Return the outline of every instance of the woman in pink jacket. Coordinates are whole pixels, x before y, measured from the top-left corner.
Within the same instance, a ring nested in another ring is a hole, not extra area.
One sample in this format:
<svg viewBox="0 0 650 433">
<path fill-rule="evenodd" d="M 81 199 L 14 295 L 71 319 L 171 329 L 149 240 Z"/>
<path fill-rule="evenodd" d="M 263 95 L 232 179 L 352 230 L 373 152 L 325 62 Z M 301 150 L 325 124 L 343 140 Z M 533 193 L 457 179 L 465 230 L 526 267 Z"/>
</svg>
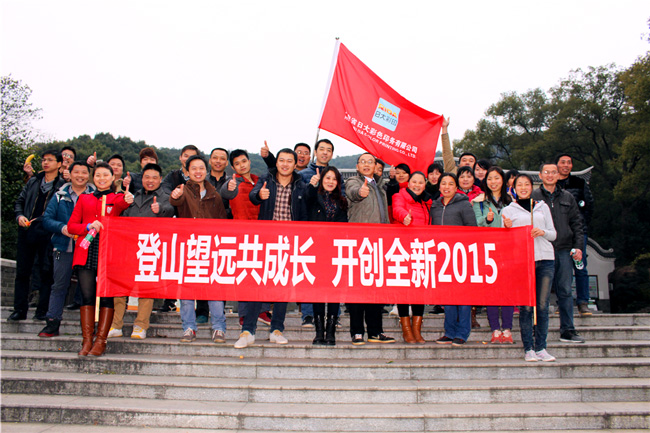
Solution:
<svg viewBox="0 0 650 433">
<path fill-rule="evenodd" d="M 401 189 L 398 193 L 393 196 L 393 217 L 396 223 L 400 223 L 406 226 L 417 226 L 430 225 L 430 215 L 429 213 L 432 202 L 431 196 L 425 190 L 427 177 L 419 171 L 412 174 L 409 180 L 407 188 Z M 421 331 L 424 309 L 424 305 L 416 305 L 398 304 L 398 311 L 403 334 L 403 338 L 406 343 L 413 344 L 417 342 L 424 345 L 425 341 L 421 335 Z M 409 306 L 412 311 L 412 320 L 409 314 Z"/>
</svg>

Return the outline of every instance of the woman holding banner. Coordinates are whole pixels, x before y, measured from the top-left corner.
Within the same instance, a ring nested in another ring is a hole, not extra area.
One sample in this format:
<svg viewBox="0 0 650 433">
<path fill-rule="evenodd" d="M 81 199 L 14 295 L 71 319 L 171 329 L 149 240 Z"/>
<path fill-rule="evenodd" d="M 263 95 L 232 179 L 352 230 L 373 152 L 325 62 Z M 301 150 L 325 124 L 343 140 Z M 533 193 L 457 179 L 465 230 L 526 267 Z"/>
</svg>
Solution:
<svg viewBox="0 0 650 433">
<path fill-rule="evenodd" d="M 458 178 L 453 173 L 444 173 L 439 180 L 439 189 L 442 196 L 432 204 L 430 212 L 432 225 L 471 226 L 477 226 L 476 219 L 467 195 L 463 194 L 459 191 Z M 444 306 L 445 315 L 444 326 L 444 335 L 435 342 L 439 344 L 452 344 L 457 347 L 465 344 L 471 332 L 471 306 L 454 306 Z M 466 167 L 461 167 L 460 172 Z"/>
<path fill-rule="evenodd" d="M 311 178 L 306 190 L 306 198 L 309 221 L 340 222 L 348 222 L 347 213 L 348 206 L 346 198 L 341 193 L 341 174 L 334 166 L 327 166 Z M 336 345 L 336 325 L 338 320 L 339 303 L 327 303 L 327 319 L 325 323 L 325 303 L 313 303 L 315 331 L 316 335 L 313 341 L 313 345 Z"/>
<path fill-rule="evenodd" d="M 485 194 L 480 198 L 476 200 L 473 206 L 478 226 L 483 227 L 502 227 L 502 219 L 501 214 L 503 209 L 512 201 L 507 192 L 507 185 L 505 181 L 505 175 L 502 169 L 497 166 L 492 166 L 487 171 L 485 178 Z M 513 344 L 512 334 L 511 333 L 514 310 L 514 306 L 488 306 L 487 310 L 488 319 L 492 332 L 491 344 L 499 343 Z M 499 312 L 501 315 L 501 324 L 499 320 Z"/>
<path fill-rule="evenodd" d="M 533 307 L 527 306 L 521 306 L 519 319 L 521 332 L 521 336 L 525 352 L 525 361 L 531 362 L 540 361 L 550 362 L 556 359 L 546 351 L 546 342 L 548 330 L 548 315 L 549 301 L 554 274 L 554 248 L 551 242 L 557 238 L 550 210 L 543 201 L 539 202 L 532 200 L 533 183 L 531 177 L 525 174 L 519 174 L 516 178 L 514 183 L 517 199 L 505 208 L 502 213 L 502 225 L 508 228 L 532 225 L 531 235 L 534 239 L 535 269 L 536 283 L 536 324 L 533 323 Z"/>
<path fill-rule="evenodd" d="M 408 187 L 401 190 L 393 196 L 393 217 L 396 223 L 400 223 L 406 226 L 417 226 L 430 225 L 430 219 L 429 214 L 432 203 L 431 197 L 426 190 L 426 177 L 422 172 L 418 171 L 411 175 L 408 183 Z M 397 304 L 398 311 L 403 334 L 403 338 L 406 343 L 412 344 L 417 343 L 424 344 L 425 342 L 421 334 L 421 330 L 424 310 L 424 305 L 420 304 L 419 305 Z M 412 310 L 412 318 L 410 317 L 409 308 Z"/>
<path fill-rule="evenodd" d="M 78 271 L 78 281 L 82 295 L 82 305 L 80 309 L 80 317 L 82 332 L 82 348 L 78 355 L 83 356 L 89 355 L 100 356 L 104 353 L 108 334 L 112 321 L 114 311 L 112 297 L 101 297 L 99 304 L 99 321 L 96 337 L 93 345 L 93 336 L 95 320 L 96 288 L 96 282 L 98 263 L 99 238 L 103 225 L 99 220 L 102 215 L 119 216 L 133 201 L 133 195 L 127 191 L 126 195 L 114 193 L 114 182 L 115 178 L 112 168 L 107 163 L 101 162 L 96 164 L 93 177 L 93 182 L 97 189 L 93 193 L 83 194 L 79 197 L 67 225 L 67 229 L 70 234 L 78 236 L 74 250 L 73 265 Z"/>
</svg>

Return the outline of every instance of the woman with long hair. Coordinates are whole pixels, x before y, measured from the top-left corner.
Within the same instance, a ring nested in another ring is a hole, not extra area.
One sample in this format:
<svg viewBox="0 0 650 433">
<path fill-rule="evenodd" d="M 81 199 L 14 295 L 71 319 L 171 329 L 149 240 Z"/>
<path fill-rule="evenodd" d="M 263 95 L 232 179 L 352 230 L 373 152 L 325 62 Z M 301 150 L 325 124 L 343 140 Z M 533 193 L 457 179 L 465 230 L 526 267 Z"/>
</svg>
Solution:
<svg viewBox="0 0 650 433">
<path fill-rule="evenodd" d="M 478 226 L 485 227 L 502 227 L 502 222 L 501 213 L 504 208 L 511 203 L 512 199 L 507 192 L 507 186 L 503 170 L 497 166 L 492 166 L 487 171 L 484 182 L 485 188 L 485 192 L 483 200 L 474 202 L 473 207 Z M 511 331 L 514 311 L 514 306 L 487 306 L 487 314 L 492 333 L 491 343 L 501 343 L 512 344 L 513 342 Z M 499 310 L 501 313 L 501 324 L 499 320 Z"/>
<path fill-rule="evenodd" d="M 338 222 L 348 222 L 347 214 L 348 204 L 341 190 L 342 180 L 340 172 L 334 166 L 327 166 L 312 177 L 306 191 L 306 197 L 309 221 Z M 339 302 L 329 302 L 327 306 L 327 319 L 325 323 L 325 303 L 313 303 L 315 335 L 313 345 L 336 345 L 336 325 L 338 320 Z"/>
<path fill-rule="evenodd" d="M 411 175 L 408 183 L 408 187 L 393 196 L 393 215 L 395 222 L 411 227 L 430 225 L 430 216 L 429 214 L 432 202 L 431 196 L 426 191 L 426 183 L 427 179 L 422 172 L 418 171 Z M 424 305 L 420 304 L 398 304 L 397 307 L 403 334 L 403 338 L 406 343 L 413 344 L 417 342 L 424 345 L 425 341 L 421 334 L 424 309 Z M 412 312 L 412 319 L 410 315 L 409 308 Z"/>
<path fill-rule="evenodd" d="M 507 228 L 533 225 L 530 235 L 534 238 L 536 289 L 537 324 L 533 326 L 533 307 L 527 306 L 520 306 L 520 314 L 519 318 L 522 342 L 524 346 L 525 355 L 524 360 L 530 362 L 541 361 L 550 362 L 556 359 L 546 351 L 546 344 L 548 329 L 548 315 L 549 301 L 555 268 L 554 263 L 555 255 L 553 246 L 551 242 L 556 239 L 557 235 L 550 210 L 544 201 L 537 202 L 532 199 L 533 183 L 531 177 L 525 174 L 519 174 L 514 182 L 517 198 L 502 211 L 502 225 Z"/>
<path fill-rule="evenodd" d="M 458 178 L 453 173 L 444 173 L 439 180 L 439 188 L 441 197 L 432 204 L 430 212 L 432 225 L 471 226 L 477 226 L 476 219 L 467 195 L 458 192 Z M 457 347 L 465 344 L 471 332 L 471 306 L 445 305 L 444 335 L 435 342 L 439 344 L 452 344 Z"/>
<path fill-rule="evenodd" d="M 102 207 L 105 202 L 105 214 L 109 216 L 119 216 L 133 201 L 132 193 L 118 194 L 114 192 L 114 184 L 115 178 L 112 167 L 105 162 L 100 162 L 95 165 L 93 180 L 96 189 L 93 193 L 83 194 L 79 197 L 67 225 L 67 229 L 70 234 L 78 236 L 74 250 L 73 261 L 73 267 L 77 269 L 78 281 L 82 296 L 82 305 L 80 309 L 80 317 L 82 332 L 82 348 L 78 356 L 101 356 L 105 351 L 108 333 L 112 322 L 114 310 L 113 297 L 101 297 L 99 305 L 99 319 L 96 337 L 93 344 L 93 336 L 95 320 L 96 282 L 98 263 L 99 239 L 103 226 L 99 219 L 102 215 Z M 97 233 L 93 239 L 91 232 Z M 86 239 L 90 240 L 89 246 Z"/>
</svg>

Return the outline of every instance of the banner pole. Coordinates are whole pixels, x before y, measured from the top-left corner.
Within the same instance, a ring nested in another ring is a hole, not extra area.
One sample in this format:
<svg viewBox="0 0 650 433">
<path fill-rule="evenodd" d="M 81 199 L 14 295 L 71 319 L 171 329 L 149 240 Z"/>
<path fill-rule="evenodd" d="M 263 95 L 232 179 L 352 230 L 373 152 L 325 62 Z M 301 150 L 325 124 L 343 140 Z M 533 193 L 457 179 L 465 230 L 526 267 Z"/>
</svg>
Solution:
<svg viewBox="0 0 650 433">
<path fill-rule="evenodd" d="M 99 318 L 100 301 L 100 297 L 96 295 L 95 314 L 95 321 L 98 322 Z M 104 217 L 106 212 L 106 195 L 102 195 L 101 204 L 101 217 Z M 97 283 L 96 292 L 98 291 L 99 279 L 98 279 Z M 99 242 L 99 240 L 96 241 Z"/>
</svg>

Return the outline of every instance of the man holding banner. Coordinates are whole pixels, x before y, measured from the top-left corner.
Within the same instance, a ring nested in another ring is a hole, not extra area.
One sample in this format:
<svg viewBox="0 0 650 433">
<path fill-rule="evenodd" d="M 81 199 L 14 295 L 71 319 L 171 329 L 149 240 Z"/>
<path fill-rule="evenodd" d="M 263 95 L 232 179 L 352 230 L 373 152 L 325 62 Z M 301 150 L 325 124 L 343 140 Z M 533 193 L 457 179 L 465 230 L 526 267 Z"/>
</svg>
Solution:
<svg viewBox="0 0 650 433">
<path fill-rule="evenodd" d="M 350 223 L 374 223 L 389 224 L 387 198 L 383 186 L 385 179 L 375 174 L 375 157 L 369 153 L 364 153 L 358 158 L 357 165 L 358 176 L 349 177 L 346 181 L 347 198 L 349 202 L 348 217 Z M 353 345 L 364 345 L 364 317 L 367 328 L 369 342 L 380 343 L 394 343 L 395 339 L 387 336 L 383 333 L 382 316 L 382 304 L 358 303 L 348 303 L 347 307 L 350 315 L 350 330 Z"/>
<path fill-rule="evenodd" d="M 276 169 L 272 169 L 260 178 L 249 194 L 250 200 L 254 205 L 260 205 L 258 220 L 287 221 L 307 221 L 307 212 L 305 198 L 306 185 L 299 174 L 295 170 L 297 156 L 293 150 L 286 148 L 278 152 L 276 160 Z M 255 333 L 262 304 L 261 302 L 250 302 L 247 307 L 239 340 L 235 344 L 234 348 L 244 348 L 251 344 L 255 341 Z M 273 311 L 269 340 L 274 343 L 281 344 L 287 344 L 288 340 L 282 335 L 287 306 L 287 302 L 276 302 Z"/>
</svg>

